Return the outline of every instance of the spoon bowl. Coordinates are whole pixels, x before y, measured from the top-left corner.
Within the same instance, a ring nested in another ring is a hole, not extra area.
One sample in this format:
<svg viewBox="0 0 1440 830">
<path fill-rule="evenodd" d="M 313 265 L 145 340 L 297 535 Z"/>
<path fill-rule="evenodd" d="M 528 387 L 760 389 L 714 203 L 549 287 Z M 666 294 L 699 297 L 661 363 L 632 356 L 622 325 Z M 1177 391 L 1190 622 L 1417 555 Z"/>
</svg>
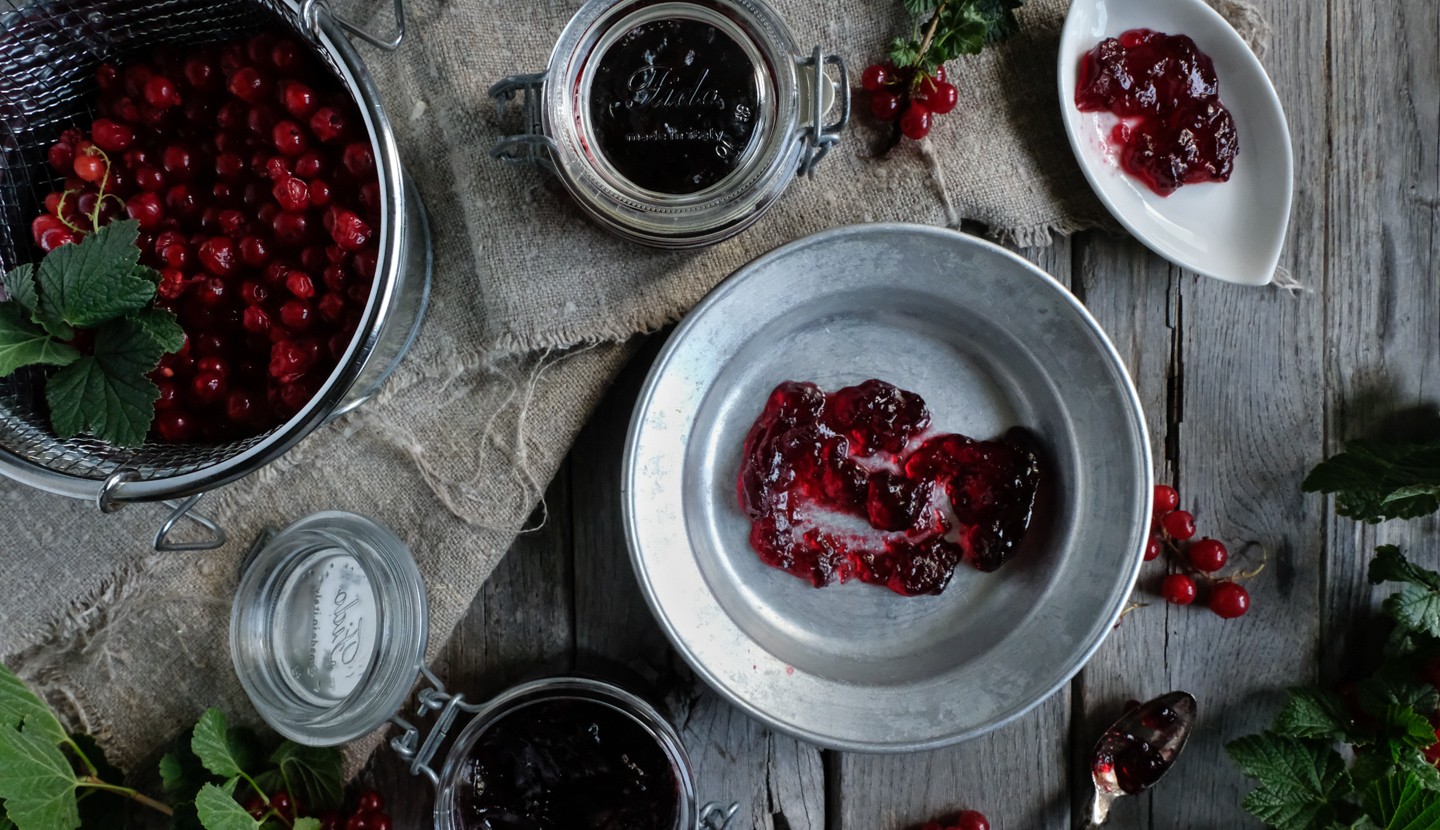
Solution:
<svg viewBox="0 0 1440 830">
<path fill-rule="evenodd" d="M 1086 829 L 1098 827 L 1107 819 L 1111 803 L 1117 798 L 1137 794 L 1154 785 L 1170 770 L 1188 741 L 1197 715 L 1196 698 L 1185 692 L 1175 690 L 1129 710 L 1106 731 L 1097 742 L 1091 756 L 1091 771 L 1095 792 L 1087 818 Z"/>
<path fill-rule="evenodd" d="M 1062 115 L 1071 146 L 1089 183 L 1115 218 L 1146 246 L 1176 265 L 1222 281 L 1255 286 L 1269 284 L 1275 272 L 1288 227 L 1293 189 L 1293 156 L 1287 123 L 1280 101 L 1262 65 L 1237 32 L 1203 0 L 1073 0 L 1061 37 L 1058 76 Z M 1187 185 L 1167 197 L 1157 194 L 1121 169 L 1109 138 L 1117 117 L 1107 112 L 1080 112 L 1074 100 L 1080 59 L 1103 40 L 1135 28 L 1189 36 L 1213 61 L 1219 81 L 1220 98 L 1234 116 L 1240 149 L 1229 182 Z"/>
</svg>

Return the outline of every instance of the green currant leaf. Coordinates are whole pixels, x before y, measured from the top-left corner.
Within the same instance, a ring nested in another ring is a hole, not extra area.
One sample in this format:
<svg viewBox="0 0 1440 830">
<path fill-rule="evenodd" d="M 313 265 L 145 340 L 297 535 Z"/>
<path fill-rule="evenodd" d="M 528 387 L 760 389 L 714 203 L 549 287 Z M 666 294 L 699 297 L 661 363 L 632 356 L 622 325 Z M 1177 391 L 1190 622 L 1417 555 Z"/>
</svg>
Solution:
<svg viewBox="0 0 1440 830">
<path fill-rule="evenodd" d="M 1407 664 L 1391 662 L 1356 686 L 1356 698 L 1362 709 L 1369 714 L 1384 721 L 1398 708 L 1412 710 L 1412 713 L 1433 712 L 1440 706 L 1440 693 L 1431 685 L 1417 679 L 1412 668 Z"/>
<path fill-rule="evenodd" d="M 67 734 L 47 703 L 4 665 L 0 663 L 0 727 L 18 727 L 24 722 L 27 734 L 46 740 L 57 747 L 67 740 Z"/>
<path fill-rule="evenodd" d="M 1290 690 L 1289 700 L 1277 719 L 1275 730 L 1280 735 L 1298 738 L 1340 739 L 1349 735 L 1350 719 L 1339 696 L 1331 693 L 1313 689 L 1296 688 Z"/>
<path fill-rule="evenodd" d="M 77 349 L 54 338 L 41 327 L 30 320 L 24 309 L 14 302 L 0 303 L 0 377 L 11 375 L 21 367 L 39 364 L 65 366 L 79 359 L 81 355 Z"/>
<path fill-rule="evenodd" d="M 197 792 L 205 783 L 209 783 L 209 776 L 198 758 L 188 744 L 183 744 L 173 751 L 162 756 L 159 763 L 159 770 L 164 791 L 168 799 L 175 802 L 193 801 Z"/>
<path fill-rule="evenodd" d="M 3 275 L 3 285 L 7 295 L 10 300 L 19 304 L 26 310 L 33 313 L 38 308 L 38 291 L 35 281 L 33 264 L 27 263 L 18 266 Z"/>
<path fill-rule="evenodd" d="M 1414 775 L 1399 775 L 1376 781 L 1364 790 L 1362 800 L 1367 817 L 1383 830 L 1432 830 L 1440 825 L 1440 794 L 1426 789 Z"/>
<path fill-rule="evenodd" d="M 1375 523 L 1394 518 L 1418 518 L 1440 510 L 1440 441 L 1421 444 L 1355 441 L 1347 444 L 1343 452 L 1317 465 L 1301 484 L 1304 492 L 1320 492 L 1336 495 L 1336 512 L 1363 522 Z"/>
<path fill-rule="evenodd" d="M 151 307 L 130 315 L 128 319 L 132 321 L 150 337 L 167 354 L 179 351 L 185 344 L 186 334 L 173 313 L 163 309 Z"/>
<path fill-rule="evenodd" d="M 96 333 L 94 357 L 83 357 L 54 374 L 47 383 L 46 394 L 51 411 L 51 424 L 60 438 L 67 438 L 86 432 L 118 446 L 137 446 L 143 443 L 154 416 L 154 404 L 160 391 L 146 376 L 158 363 L 165 350 L 141 325 L 128 318 L 108 323 Z"/>
<path fill-rule="evenodd" d="M 322 824 L 318 818 L 308 817 L 296 819 L 293 826 L 293 830 L 321 830 Z"/>
<path fill-rule="evenodd" d="M 156 285 L 139 265 L 138 222 L 130 219 L 108 223 L 76 244 L 62 246 L 52 251 L 41 261 L 36 278 L 39 289 L 39 314 L 45 318 L 57 318 L 78 327 L 94 327 L 145 307 L 155 295 Z"/>
<path fill-rule="evenodd" d="M 1337 805 L 1351 790 L 1351 781 L 1342 758 L 1326 744 L 1293 738 L 1268 732 L 1237 739 L 1226 746 L 1226 750 L 1247 775 L 1261 784 L 1244 799 L 1242 806 L 1250 813 L 1278 830 L 1328 830 L 1338 817 Z"/>
<path fill-rule="evenodd" d="M 284 741 L 270 757 L 270 762 L 275 765 L 283 781 L 287 792 L 300 797 L 301 803 L 317 810 L 337 809 L 342 805 L 344 792 L 342 759 L 340 753 L 332 748 L 304 746 L 290 741 Z"/>
<path fill-rule="evenodd" d="M 0 801 L 0 830 L 15 830 L 15 825 L 10 820 L 4 809 L 4 803 Z"/>
<path fill-rule="evenodd" d="M 210 708 L 202 716 L 194 729 L 191 746 L 193 751 L 204 767 L 214 774 L 223 778 L 232 779 L 239 776 L 249 767 L 253 765 L 253 756 L 243 737 L 234 730 L 228 729 L 225 716 L 219 709 Z"/>
<path fill-rule="evenodd" d="M 261 826 L 229 792 L 214 784 L 206 784 L 198 793 L 194 804 L 198 817 L 205 830 L 258 830 Z M 204 754 L 197 751 L 204 759 Z"/>
<path fill-rule="evenodd" d="M 28 720 L 23 730 L 9 726 L 0 728 L 0 799 L 4 800 L 6 814 L 19 830 L 74 830 L 80 826 L 76 789 L 79 782 L 68 761 L 57 746 L 50 742 L 48 734 L 32 732 Z"/>
</svg>

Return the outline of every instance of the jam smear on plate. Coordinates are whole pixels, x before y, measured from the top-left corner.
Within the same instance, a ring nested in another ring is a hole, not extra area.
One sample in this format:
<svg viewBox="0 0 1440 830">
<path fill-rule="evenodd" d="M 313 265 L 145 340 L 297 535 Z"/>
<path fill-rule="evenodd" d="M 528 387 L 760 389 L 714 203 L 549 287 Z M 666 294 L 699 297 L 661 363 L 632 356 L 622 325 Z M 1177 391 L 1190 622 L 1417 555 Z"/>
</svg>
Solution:
<svg viewBox="0 0 1440 830">
<path fill-rule="evenodd" d="M 996 570 L 1012 556 L 1028 529 L 1040 478 L 1040 465 L 1028 433 L 1014 429 L 1005 440 L 979 441 L 962 435 L 930 433 L 931 415 L 920 396 L 875 379 L 828 394 L 812 383 L 789 381 L 778 385 L 747 436 L 738 484 L 740 505 L 752 522 L 750 541 L 764 563 L 808 580 L 817 587 L 858 578 L 907 596 L 942 593 L 962 559 L 983 571 Z"/>
<path fill-rule="evenodd" d="M 1211 58 L 1202 53 L 1190 37 L 1137 29 L 1103 41 L 1081 59 L 1075 101 L 1081 112 L 1109 111 L 1122 119 L 1111 133 L 1121 167 L 1163 197 L 1188 184 L 1229 181 L 1240 146 L 1233 117 L 1220 100 L 1218 79 Z"/>
<path fill-rule="evenodd" d="M 504 715 L 486 730 L 465 759 L 456 800 L 457 824 L 470 830 L 674 830 L 678 821 L 679 788 L 670 759 L 660 744 L 630 717 L 604 704 L 573 699 L 536 702 Z"/>
</svg>

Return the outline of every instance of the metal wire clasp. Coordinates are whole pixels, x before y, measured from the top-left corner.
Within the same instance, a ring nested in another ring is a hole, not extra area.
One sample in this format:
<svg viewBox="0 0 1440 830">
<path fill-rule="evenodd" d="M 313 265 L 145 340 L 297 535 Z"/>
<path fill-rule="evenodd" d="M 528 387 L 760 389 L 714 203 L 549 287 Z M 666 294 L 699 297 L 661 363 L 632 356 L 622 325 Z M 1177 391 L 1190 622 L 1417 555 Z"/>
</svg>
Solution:
<svg viewBox="0 0 1440 830">
<path fill-rule="evenodd" d="M 503 114 L 507 103 L 514 100 L 518 93 L 524 92 L 523 117 L 523 132 L 504 136 L 490 152 L 494 158 L 508 163 L 533 165 L 543 168 L 552 174 L 556 173 L 553 157 L 558 148 L 554 140 L 544 134 L 543 109 L 543 88 L 547 73 L 534 73 L 510 76 L 494 84 L 489 90 L 490 97 L 495 100 L 499 111 Z"/>
<path fill-rule="evenodd" d="M 408 762 L 411 775 L 424 775 L 437 790 L 440 777 L 430 764 L 460 712 L 477 713 L 483 707 L 465 702 L 462 694 L 451 695 L 445 689 L 443 682 L 426 667 L 421 665 L 420 672 L 430 685 L 418 693 L 417 717 L 423 717 L 432 712 L 439 712 L 432 727 L 422 738 L 420 729 L 397 715 L 390 721 L 400 727 L 403 733 L 390 741 L 391 748 Z"/>
<path fill-rule="evenodd" d="M 818 45 L 809 57 L 797 60 L 797 66 L 810 69 L 812 87 L 809 91 L 810 116 L 803 138 L 805 145 L 798 172 L 801 176 L 811 177 L 815 167 L 838 141 L 850 118 L 851 108 L 848 69 L 839 55 L 825 55 Z M 834 101 L 827 105 L 825 93 L 827 84 L 832 84 L 832 99 L 838 99 L 840 110 L 838 121 L 825 125 L 824 119 Z M 825 70 L 825 66 L 836 66 L 840 77 L 838 85 L 831 82 Z"/>
<path fill-rule="evenodd" d="M 330 9 L 326 0 L 304 0 L 300 14 L 301 19 L 312 35 L 318 38 L 321 33 L 319 14 L 321 7 L 347 33 L 387 52 L 396 51 L 402 43 L 405 33 L 405 12 L 403 0 L 394 0 L 394 11 L 396 26 L 394 33 L 386 38 L 373 34 L 361 26 L 337 14 Z"/>
<path fill-rule="evenodd" d="M 700 808 L 699 821 L 699 830 L 725 830 L 733 819 L 740 806 L 738 802 L 732 803 L 727 807 L 718 802 L 708 802 Z"/>
</svg>

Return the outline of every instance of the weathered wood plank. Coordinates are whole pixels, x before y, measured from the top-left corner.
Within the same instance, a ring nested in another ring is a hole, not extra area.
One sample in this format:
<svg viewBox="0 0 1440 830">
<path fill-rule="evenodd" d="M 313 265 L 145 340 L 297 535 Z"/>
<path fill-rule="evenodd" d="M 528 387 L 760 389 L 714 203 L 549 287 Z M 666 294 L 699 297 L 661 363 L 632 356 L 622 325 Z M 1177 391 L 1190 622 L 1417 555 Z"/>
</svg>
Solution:
<svg viewBox="0 0 1440 830">
<path fill-rule="evenodd" d="M 1133 240 L 1091 234 L 1077 239 L 1075 274 L 1077 292 L 1112 340 L 1134 381 L 1146 417 L 1157 481 L 1174 483 L 1171 413 L 1176 369 L 1178 273 Z M 1075 681 L 1070 762 L 1073 811 L 1078 815 L 1085 808 L 1089 794 L 1088 755 L 1095 741 L 1122 712 L 1126 699 L 1147 699 L 1172 690 L 1165 669 L 1164 647 L 1169 610 L 1157 594 L 1165 568 L 1154 562 L 1146 564 L 1132 600 L 1149 604 L 1126 616 Z M 1116 827 L 1149 827 L 1150 796 L 1117 801 L 1112 813 Z"/>
<path fill-rule="evenodd" d="M 1435 46 L 1440 37 L 1440 6 L 1418 0 L 1378 4 L 1350 0 L 1331 0 L 1329 74 L 1335 87 L 1329 118 L 1333 173 L 1326 187 L 1328 295 L 1326 370 L 1332 395 L 1327 407 L 1326 450 L 1335 453 L 1344 441 L 1362 437 L 1405 438 L 1435 437 L 1440 385 L 1440 216 L 1440 63 Z M 1325 630 L 1328 680 L 1372 669 L 1365 627 L 1375 601 L 1391 592 L 1390 588 L 1371 589 L 1363 575 L 1375 546 L 1394 543 L 1429 568 L 1440 567 L 1440 521 L 1392 522 L 1372 527 L 1337 518 L 1329 522 Z"/>
<path fill-rule="evenodd" d="M 1326 269 L 1323 240 L 1331 237 L 1319 198 L 1331 173 L 1326 136 L 1328 77 L 1315 69 L 1328 33 L 1325 6 L 1262 0 L 1257 4 L 1276 27 L 1265 61 L 1287 110 L 1297 160 L 1295 208 L 1283 264 L 1318 291 L 1293 297 L 1282 291 L 1246 289 L 1188 275 L 1180 280 L 1182 399 L 1178 415 L 1178 484 L 1185 504 L 1194 506 L 1201 533 L 1225 540 L 1235 555 L 1249 539 L 1269 548 L 1267 571 L 1247 583 L 1253 603 L 1246 617 L 1226 622 L 1200 606 L 1170 612 L 1163 658 L 1170 683 L 1196 693 L 1206 714 L 1183 760 L 1165 783 L 1169 796 L 1155 795 L 1150 804 L 1154 827 L 1255 826 L 1239 805 L 1250 786 L 1222 749 L 1225 742 L 1268 726 L 1277 712 L 1285 687 L 1315 681 L 1318 672 L 1324 540 L 1321 506 L 1300 494 L 1299 483 L 1322 449 L 1326 390 L 1323 370 Z M 1232 561 L 1230 571 L 1253 562 Z"/>
<path fill-rule="evenodd" d="M 553 674 L 567 670 L 573 649 L 571 554 L 568 475 L 563 467 L 545 496 L 550 508 L 549 520 L 538 531 L 521 535 L 491 575 L 433 667 L 450 691 L 464 693 L 469 700 L 480 700 L 537 673 Z M 388 811 L 396 828 L 432 827 L 433 792 L 428 782 L 411 776 L 405 764 L 390 750 L 382 746 L 359 779 L 359 787 L 372 787 L 389 798 Z"/>
<path fill-rule="evenodd" d="M 824 775 L 818 751 L 785 736 L 775 735 L 722 700 L 692 675 L 675 656 L 640 595 L 624 540 L 618 487 L 624 439 L 640 384 L 663 339 L 658 337 L 627 368 L 584 431 L 571 456 L 575 558 L 576 639 L 579 656 L 617 662 L 652 678 L 682 736 L 695 768 L 700 800 L 739 801 L 741 808 L 733 827 L 763 830 L 824 830 Z"/>
</svg>

